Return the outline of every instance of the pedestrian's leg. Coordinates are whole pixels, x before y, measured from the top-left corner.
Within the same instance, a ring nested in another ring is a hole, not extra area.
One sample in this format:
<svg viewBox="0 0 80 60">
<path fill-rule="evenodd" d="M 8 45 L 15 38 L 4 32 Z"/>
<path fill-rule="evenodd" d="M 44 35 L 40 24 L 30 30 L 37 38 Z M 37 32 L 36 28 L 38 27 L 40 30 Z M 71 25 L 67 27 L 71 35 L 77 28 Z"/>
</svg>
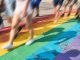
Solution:
<svg viewBox="0 0 80 60">
<path fill-rule="evenodd" d="M 77 0 L 71 0 L 70 5 L 69 3 L 69 8 L 68 15 L 66 16 L 70 16 L 70 15 L 73 10 L 73 6 L 77 4 Z"/>
<path fill-rule="evenodd" d="M 55 24 L 58 20 L 59 16 L 59 11 L 61 6 L 60 5 L 56 5 L 58 6 L 54 9 L 56 10 L 55 13 L 54 22 Z"/>
<path fill-rule="evenodd" d="M 26 42 L 26 45 L 30 45 L 35 41 L 33 40 L 34 34 L 32 24 L 32 14 L 30 14 L 30 15 L 26 17 L 27 22 L 26 20 L 26 26 L 28 27 L 29 31 L 30 37 L 28 42 Z M 34 10 L 33 9 L 33 11 L 34 11 Z M 33 12 L 32 11 L 32 13 L 33 13 Z"/>
<path fill-rule="evenodd" d="M 77 15 L 76 19 L 80 20 L 80 6 L 77 10 L 76 16 Z"/>
<path fill-rule="evenodd" d="M 39 7 L 40 6 L 36 7 L 36 11 L 37 11 L 36 17 L 39 16 Z"/>
<path fill-rule="evenodd" d="M 10 35 L 9 39 L 8 44 L 2 47 L 4 49 L 8 49 L 13 47 L 13 43 L 15 35 L 16 34 L 19 22 L 20 22 L 19 17 L 16 13 L 13 17 L 12 22 L 11 28 Z"/>
<path fill-rule="evenodd" d="M 59 17 L 64 17 L 67 9 L 68 3 L 69 5 L 69 0 L 64 0 L 63 7 L 62 6 L 63 9 L 61 13 L 61 16 Z"/>
<path fill-rule="evenodd" d="M 72 6 L 70 6 L 69 9 L 67 16 L 71 16 L 70 15 L 72 11 Z"/>
</svg>

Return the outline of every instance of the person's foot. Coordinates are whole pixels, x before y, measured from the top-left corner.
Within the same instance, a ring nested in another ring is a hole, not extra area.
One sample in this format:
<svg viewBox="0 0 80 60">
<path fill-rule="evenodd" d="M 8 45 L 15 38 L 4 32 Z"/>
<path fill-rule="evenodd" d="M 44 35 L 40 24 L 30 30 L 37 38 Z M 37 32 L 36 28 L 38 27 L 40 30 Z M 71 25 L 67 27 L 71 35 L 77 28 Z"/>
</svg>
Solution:
<svg viewBox="0 0 80 60">
<path fill-rule="evenodd" d="M 8 44 L 4 46 L 3 45 L 2 49 L 8 49 L 13 48 L 13 45 L 12 44 Z"/>
<path fill-rule="evenodd" d="M 54 20 L 54 23 L 57 23 L 57 20 Z"/>
<path fill-rule="evenodd" d="M 70 16 L 71 13 L 68 13 L 67 16 Z"/>
<path fill-rule="evenodd" d="M 75 16 L 78 15 L 79 12 L 77 12 L 76 11 Z"/>
<path fill-rule="evenodd" d="M 39 17 L 39 14 L 37 14 L 36 17 Z"/>
<path fill-rule="evenodd" d="M 58 19 L 56 16 L 54 19 L 54 23 L 57 23 Z"/>
<path fill-rule="evenodd" d="M 64 13 L 59 17 L 64 17 L 65 14 Z"/>
<path fill-rule="evenodd" d="M 29 41 L 24 44 L 26 45 L 30 45 L 35 41 L 33 40 L 29 40 Z"/>
<path fill-rule="evenodd" d="M 80 16 L 79 15 L 75 18 L 79 20 L 80 20 Z"/>
</svg>

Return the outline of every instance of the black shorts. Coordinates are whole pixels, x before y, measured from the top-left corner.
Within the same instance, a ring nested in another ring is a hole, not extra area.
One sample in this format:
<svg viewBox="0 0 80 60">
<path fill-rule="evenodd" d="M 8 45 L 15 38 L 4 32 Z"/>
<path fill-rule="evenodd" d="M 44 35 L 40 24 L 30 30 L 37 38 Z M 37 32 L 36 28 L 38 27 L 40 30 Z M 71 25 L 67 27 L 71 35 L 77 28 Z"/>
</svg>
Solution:
<svg viewBox="0 0 80 60">
<path fill-rule="evenodd" d="M 60 5 L 61 6 L 62 5 L 64 0 L 53 0 L 54 7 L 55 6 Z"/>
<path fill-rule="evenodd" d="M 0 17 L 0 26 L 3 22 L 3 20 L 1 16 Z"/>
</svg>

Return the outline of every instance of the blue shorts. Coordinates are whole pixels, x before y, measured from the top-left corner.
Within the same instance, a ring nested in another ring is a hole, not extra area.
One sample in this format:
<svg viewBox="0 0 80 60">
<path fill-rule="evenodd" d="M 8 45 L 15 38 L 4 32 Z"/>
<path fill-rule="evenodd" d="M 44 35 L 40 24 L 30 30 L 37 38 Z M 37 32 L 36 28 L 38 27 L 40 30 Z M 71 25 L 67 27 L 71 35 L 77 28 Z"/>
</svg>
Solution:
<svg viewBox="0 0 80 60">
<path fill-rule="evenodd" d="M 34 8 L 39 7 L 41 0 L 31 0 L 30 3 L 33 9 Z"/>
<path fill-rule="evenodd" d="M 30 16 L 28 15 L 32 14 L 33 9 L 38 7 L 40 3 L 41 0 L 30 0 L 29 3 L 28 7 L 26 11 L 26 16 Z M 23 10 L 22 7 L 24 7 L 25 1 L 26 0 L 21 0 L 18 2 L 16 2 L 16 7 L 14 11 L 14 15 L 15 14 L 17 13 L 22 20 L 23 16 L 21 15 Z"/>
<path fill-rule="evenodd" d="M 62 5 L 64 0 L 53 0 L 53 2 L 54 6 L 61 5 Z"/>
</svg>

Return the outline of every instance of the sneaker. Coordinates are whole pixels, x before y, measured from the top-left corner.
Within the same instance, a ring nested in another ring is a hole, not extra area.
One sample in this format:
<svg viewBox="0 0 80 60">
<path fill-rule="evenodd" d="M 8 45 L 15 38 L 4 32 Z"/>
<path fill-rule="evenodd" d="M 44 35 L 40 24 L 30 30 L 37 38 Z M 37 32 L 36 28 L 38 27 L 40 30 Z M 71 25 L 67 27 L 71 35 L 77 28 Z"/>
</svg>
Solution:
<svg viewBox="0 0 80 60">
<path fill-rule="evenodd" d="M 4 46 L 3 45 L 2 49 L 8 49 L 13 48 L 13 45 L 12 44 L 8 44 Z"/>
<path fill-rule="evenodd" d="M 35 41 L 33 40 L 29 40 L 29 41 L 24 44 L 26 45 L 30 45 Z"/>
</svg>

